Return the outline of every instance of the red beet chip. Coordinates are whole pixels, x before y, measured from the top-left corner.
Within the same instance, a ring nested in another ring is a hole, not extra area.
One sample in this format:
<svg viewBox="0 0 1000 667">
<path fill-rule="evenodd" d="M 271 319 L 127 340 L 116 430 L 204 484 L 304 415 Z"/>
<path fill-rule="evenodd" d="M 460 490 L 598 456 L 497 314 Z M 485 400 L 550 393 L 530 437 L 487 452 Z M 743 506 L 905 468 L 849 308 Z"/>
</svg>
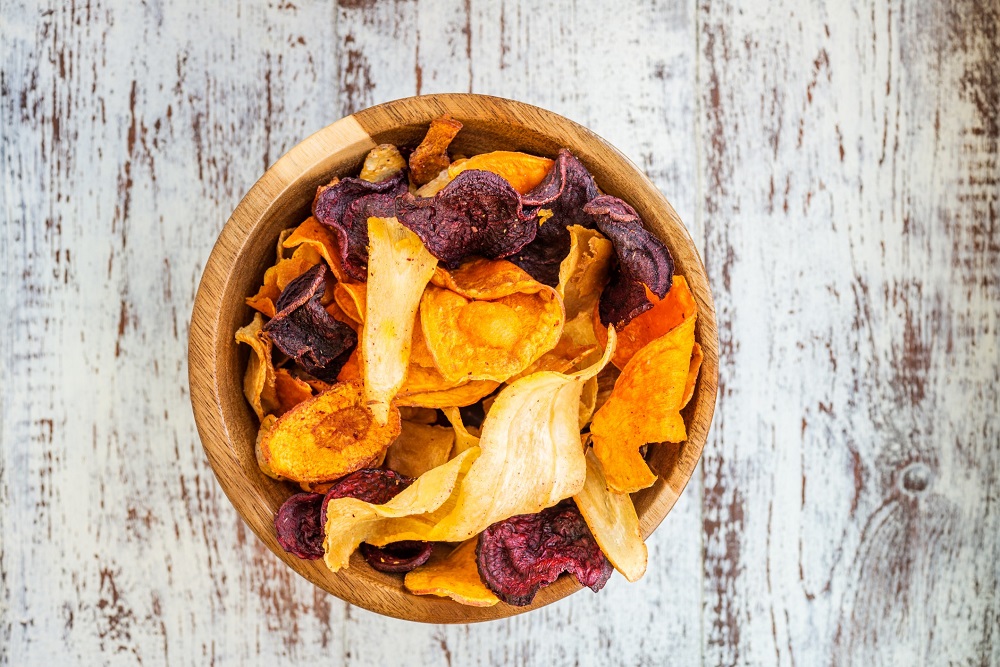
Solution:
<svg viewBox="0 0 1000 667">
<path fill-rule="evenodd" d="M 325 290 L 326 265 L 319 264 L 292 281 L 283 290 L 276 303 L 277 314 L 264 327 L 276 347 L 293 359 L 305 370 L 324 382 L 334 382 L 357 343 L 357 335 L 350 326 L 337 320 L 327 313 L 320 302 Z"/>
<path fill-rule="evenodd" d="M 592 216 L 596 227 L 614 243 L 618 265 L 608 285 L 602 293 L 599 310 L 602 323 L 622 327 L 639 314 L 652 307 L 646 295 L 643 285 L 662 299 L 671 287 L 674 263 L 669 251 L 661 241 L 644 227 L 642 221 L 634 209 L 622 200 L 608 195 L 602 195 L 589 202 L 584 208 L 584 212 Z"/>
<path fill-rule="evenodd" d="M 278 542 L 285 551 L 302 559 L 315 560 L 323 557 L 323 527 L 320 521 L 321 506 L 324 495 L 312 493 L 297 493 L 286 500 L 279 509 L 274 520 L 275 529 Z"/>
<path fill-rule="evenodd" d="M 371 567 L 376 570 L 389 573 L 406 573 L 426 563 L 430 557 L 433 549 L 433 543 L 417 541 L 401 541 L 386 545 L 380 548 L 364 543 L 360 544 L 360 551 Z"/>
<path fill-rule="evenodd" d="M 533 240 L 538 230 L 537 218 L 534 213 L 523 211 L 520 196 L 504 178 L 492 173 L 479 170 L 468 170 L 462 172 L 450 183 L 433 197 L 420 199 L 408 193 L 396 199 L 396 216 L 402 224 L 416 233 L 432 255 L 442 261 L 456 266 L 462 260 L 471 255 L 481 255 L 490 259 L 503 258 L 515 253 Z"/>
<path fill-rule="evenodd" d="M 572 573 L 579 582 L 598 592 L 611 576 L 613 568 L 600 549 L 575 504 L 569 499 L 536 514 L 520 515 L 492 524 L 481 533 L 477 546 L 477 564 L 483 582 L 502 600 L 512 605 L 523 606 L 530 604 L 540 588 L 553 582 L 564 572 Z"/>
</svg>

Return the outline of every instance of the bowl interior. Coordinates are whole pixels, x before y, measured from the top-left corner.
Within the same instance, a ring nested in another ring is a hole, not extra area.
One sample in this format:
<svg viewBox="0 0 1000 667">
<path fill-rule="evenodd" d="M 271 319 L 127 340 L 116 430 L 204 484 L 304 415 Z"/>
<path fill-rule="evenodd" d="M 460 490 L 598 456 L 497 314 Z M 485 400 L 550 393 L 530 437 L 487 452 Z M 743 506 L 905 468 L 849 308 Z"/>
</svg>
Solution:
<svg viewBox="0 0 1000 667">
<path fill-rule="evenodd" d="M 435 95 L 397 101 L 368 109 L 338 122 L 306 139 L 271 167 L 244 198 L 225 227 L 206 266 L 192 318 L 189 346 L 192 401 L 199 430 L 208 458 L 225 492 L 249 526 L 277 556 L 311 582 L 354 604 L 391 616 L 426 622 L 473 622 L 513 615 L 551 603 L 581 588 L 569 575 L 540 592 L 529 607 L 513 607 L 502 603 L 490 608 L 467 607 L 442 597 L 410 595 L 402 587 L 402 576 L 377 573 L 356 553 L 349 569 L 333 574 L 319 561 L 304 561 L 285 553 L 275 541 L 272 517 L 294 488 L 271 479 L 260 473 L 253 451 L 259 422 L 242 395 L 242 377 L 248 352 L 233 341 L 234 332 L 253 317 L 243 298 L 255 292 L 267 267 L 274 263 L 278 233 L 306 219 L 316 188 L 336 176 L 356 175 L 368 151 L 381 142 L 413 147 L 421 140 L 430 120 L 448 111 L 465 125 L 452 146 L 452 153 L 471 155 L 494 150 L 518 150 L 553 157 L 562 146 L 570 149 L 590 170 L 602 190 L 630 202 L 646 223 L 671 249 L 678 273 L 684 274 L 700 307 L 696 335 L 705 355 L 694 397 L 684 412 L 690 438 L 684 444 L 653 446 L 649 464 L 660 476 L 655 485 L 633 496 L 644 537 L 648 536 L 670 510 L 697 465 L 714 409 L 717 379 L 717 345 L 714 309 L 702 262 L 688 234 L 670 204 L 637 168 L 594 133 L 553 113 L 516 102 L 477 95 Z"/>
</svg>

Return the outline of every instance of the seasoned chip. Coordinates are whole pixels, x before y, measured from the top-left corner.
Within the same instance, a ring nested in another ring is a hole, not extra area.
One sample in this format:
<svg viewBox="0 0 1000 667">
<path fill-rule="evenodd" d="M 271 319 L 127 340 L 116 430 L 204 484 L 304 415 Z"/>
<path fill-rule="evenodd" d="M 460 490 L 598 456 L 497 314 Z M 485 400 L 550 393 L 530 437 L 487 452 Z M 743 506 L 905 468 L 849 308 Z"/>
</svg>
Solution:
<svg viewBox="0 0 1000 667">
<path fill-rule="evenodd" d="M 366 158 L 359 176 L 361 180 L 378 183 L 397 175 L 406 167 L 406 162 L 395 145 L 389 144 L 381 144 L 370 151 Z"/>
<path fill-rule="evenodd" d="M 489 526 L 480 535 L 477 550 L 478 569 L 484 583 L 503 601 L 516 606 L 525 606 L 531 603 L 539 589 L 552 583 L 564 572 L 572 573 L 579 582 L 597 592 L 604 586 L 613 572 L 613 568 L 602 552 L 575 504 L 568 500 L 534 514 L 517 515 Z"/>
<path fill-rule="evenodd" d="M 388 468 L 407 476 L 415 478 L 432 469 L 447 462 L 455 440 L 455 432 L 452 428 L 414 423 L 403 420 L 401 426 L 401 433 L 389 448 L 386 455 L 385 464 Z"/>
<path fill-rule="evenodd" d="M 656 479 L 639 452 L 640 447 L 649 443 L 680 442 L 686 439 L 686 428 L 680 412 L 692 356 L 696 316 L 692 316 L 670 332 L 648 344 L 636 353 L 622 371 L 608 400 L 595 415 L 591 424 L 594 452 L 602 464 L 610 489 L 620 493 L 631 493 L 652 485 Z"/>
<path fill-rule="evenodd" d="M 703 354 L 701 346 L 695 341 L 693 348 L 692 356 L 684 392 L 681 403 L 681 410 L 689 403 L 693 396 L 697 379 L 703 359 Z"/>
<path fill-rule="evenodd" d="M 553 160 L 520 152 L 504 151 L 495 151 L 474 156 L 468 159 L 455 162 L 448 167 L 448 175 L 453 180 L 460 172 L 468 170 L 480 170 L 494 173 L 506 180 L 518 193 L 526 194 L 541 183 L 552 169 Z"/>
<path fill-rule="evenodd" d="M 323 532 L 320 520 L 320 510 L 324 495 L 313 493 L 298 493 L 287 499 L 278 510 L 274 522 L 277 540 L 284 550 L 302 559 L 315 560 L 323 557 Z"/>
<path fill-rule="evenodd" d="M 246 304 L 262 313 L 269 318 L 273 318 L 277 311 L 275 304 L 285 287 L 308 270 L 322 262 L 322 257 L 312 245 L 302 245 L 295 249 L 292 257 L 279 260 L 277 264 L 269 268 L 265 271 L 263 283 L 257 294 L 246 299 Z"/>
<path fill-rule="evenodd" d="M 403 581 L 406 589 L 415 594 L 449 597 L 458 602 L 469 606 L 486 607 L 495 605 L 500 600 L 481 582 L 476 559 L 476 550 L 478 539 L 471 539 L 458 546 L 445 557 L 434 560 L 408 573 Z"/>
<path fill-rule="evenodd" d="M 608 489 L 602 465 L 592 451 L 588 451 L 586 456 L 587 462 L 587 477 L 583 489 L 573 498 L 591 533 L 604 554 L 614 567 L 622 573 L 628 581 L 635 582 L 643 576 L 647 563 L 647 549 L 641 537 L 639 522 L 632 500 L 628 494 L 616 493 Z"/>
<path fill-rule="evenodd" d="M 490 258 L 501 258 L 515 253 L 534 238 L 538 228 L 535 214 L 523 211 L 520 196 L 504 179 L 490 172 L 472 170 L 462 172 L 449 184 L 433 197 L 420 199 L 407 193 L 396 200 L 396 214 L 402 224 L 416 233 L 433 256 L 449 264 L 455 264 L 472 255 L 480 255 Z"/>
<path fill-rule="evenodd" d="M 275 371 L 275 384 L 278 406 L 277 414 L 280 416 L 300 403 L 312 398 L 312 388 L 308 383 L 301 379 L 295 377 L 286 369 L 280 368 Z"/>
<path fill-rule="evenodd" d="M 303 245 L 310 246 L 317 251 L 330 268 L 337 280 L 344 281 L 346 277 L 341 262 L 341 257 L 336 244 L 327 227 L 320 224 L 315 217 L 310 216 L 282 240 L 280 245 L 284 248 L 296 248 Z"/>
<path fill-rule="evenodd" d="M 280 310 L 264 327 L 275 345 L 309 373 L 322 381 L 333 382 L 357 343 L 357 335 L 351 327 L 329 315 L 320 303 L 325 290 L 326 267 L 320 263 L 289 284 L 282 293 L 275 306 Z"/>
<path fill-rule="evenodd" d="M 390 407 L 390 403 L 402 386 L 406 377 L 414 326 L 421 296 L 435 269 L 437 262 L 421 243 L 415 234 L 401 225 L 395 218 L 374 218 L 369 218 L 369 230 L 371 242 L 361 359 L 361 373 L 364 380 L 366 398 L 378 422 L 385 424 Z"/>
<path fill-rule="evenodd" d="M 418 186 L 423 185 L 437 176 L 441 171 L 449 166 L 450 161 L 447 151 L 449 146 L 462 127 L 462 123 L 452 118 L 449 113 L 431 121 L 427 133 L 422 141 L 410 156 L 409 161 L 410 173 L 413 180 Z"/>
<path fill-rule="evenodd" d="M 385 425 L 377 423 L 371 411 L 365 404 L 362 388 L 358 383 L 340 383 L 323 393 L 298 405 L 280 417 L 261 442 L 261 455 L 275 474 L 297 482 L 321 482 L 334 480 L 379 460 L 400 431 L 399 411 L 391 407 Z"/>
<path fill-rule="evenodd" d="M 236 332 L 235 340 L 249 345 L 253 350 L 248 360 L 243 384 L 244 394 L 259 419 L 263 419 L 266 414 L 275 412 L 278 407 L 278 399 L 275 382 L 275 373 L 271 359 L 271 339 L 263 330 L 263 319 L 260 313 L 255 313 L 252 322 Z"/>
<path fill-rule="evenodd" d="M 618 263 L 617 269 L 601 297 L 600 306 L 601 323 L 605 325 L 613 324 L 620 329 L 638 315 L 652 307 L 652 303 L 646 298 L 646 288 L 660 298 L 664 297 L 671 286 L 674 264 L 668 249 L 659 239 L 646 229 L 635 210 L 625 202 L 615 197 L 603 195 L 589 202 L 583 209 L 585 213 L 591 216 L 596 226 L 614 245 Z"/>
</svg>

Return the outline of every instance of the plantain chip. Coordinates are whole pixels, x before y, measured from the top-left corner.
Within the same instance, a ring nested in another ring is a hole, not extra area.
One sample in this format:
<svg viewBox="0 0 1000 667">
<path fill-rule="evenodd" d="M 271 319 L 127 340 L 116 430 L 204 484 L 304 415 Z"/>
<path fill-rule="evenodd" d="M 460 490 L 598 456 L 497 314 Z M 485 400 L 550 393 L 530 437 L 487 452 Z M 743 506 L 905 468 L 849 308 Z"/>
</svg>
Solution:
<svg viewBox="0 0 1000 667">
<path fill-rule="evenodd" d="M 686 439 L 686 429 L 680 410 L 689 372 L 693 349 L 696 316 L 692 316 L 670 332 L 652 341 L 636 353 L 622 371 L 608 400 L 594 416 L 591 427 L 595 454 L 602 464 L 610 489 L 620 493 L 631 493 L 652 485 L 657 479 L 639 453 L 640 447 L 649 443 L 680 442 Z"/>
<path fill-rule="evenodd" d="M 389 405 L 385 424 L 379 424 L 365 402 L 362 386 L 358 383 L 338 383 L 325 392 L 296 406 L 278 419 L 261 443 L 261 455 L 270 469 L 277 475 L 298 482 L 316 483 L 330 481 L 380 461 L 385 451 L 400 432 L 400 419 L 398 410 Z"/>
<path fill-rule="evenodd" d="M 323 258 L 313 245 L 300 245 L 295 250 L 290 258 L 280 259 L 276 264 L 265 271 L 263 283 L 257 294 L 246 299 L 246 304 L 272 319 L 276 313 L 275 303 L 283 290 L 290 282 L 321 262 Z"/>
<path fill-rule="evenodd" d="M 443 558 L 432 558 L 430 562 L 407 573 L 404 580 L 404 585 L 410 592 L 420 595 L 435 595 L 443 597 L 449 597 L 458 602 L 470 606 L 485 607 L 492 606 L 499 602 L 499 598 L 483 584 L 479 574 L 476 555 L 478 539 L 470 539 L 457 547 Z"/>
<path fill-rule="evenodd" d="M 627 494 L 616 493 L 608 489 L 602 465 L 592 451 L 586 453 L 587 475 L 585 484 L 574 500 L 598 545 L 611 563 L 631 583 L 641 578 L 646 570 L 648 553 L 640 533 L 639 522 L 631 497 Z"/>
<path fill-rule="evenodd" d="M 451 181 L 461 172 L 467 170 L 480 170 L 495 173 L 503 178 L 520 194 L 526 194 L 542 182 L 552 168 L 553 160 L 520 152 L 504 151 L 495 151 L 474 156 L 470 158 L 452 163 L 448 168 L 448 176 Z"/>
<path fill-rule="evenodd" d="M 404 227 L 394 218 L 373 218 L 368 221 L 370 242 L 366 301 L 360 360 L 366 399 L 378 423 L 386 425 L 391 402 L 403 384 L 406 376 L 415 320 L 422 294 L 434 271 L 437 261 L 427 250 L 416 235 Z"/>
<path fill-rule="evenodd" d="M 252 353 L 249 357 L 243 383 L 244 394 L 260 421 L 268 414 L 276 411 L 279 405 L 275 375 L 271 355 L 272 346 L 270 338 L 263 330 L 263 319 L 260 313 L 255 313 L 252 322 L 237 331 L 235 335 L 235 341 L 248 344 L 252 349 Z"/>
<path fill-rule="evenodd" d="M 402 421 L 400 434 L 389 448 L 386 454 L 385 463 L 388 468 L 403 475 L 415 478 L 432 469 L 444 464 L 449 460 L 455 439 L 455 431 L 451 428 Z"/>
</svg>

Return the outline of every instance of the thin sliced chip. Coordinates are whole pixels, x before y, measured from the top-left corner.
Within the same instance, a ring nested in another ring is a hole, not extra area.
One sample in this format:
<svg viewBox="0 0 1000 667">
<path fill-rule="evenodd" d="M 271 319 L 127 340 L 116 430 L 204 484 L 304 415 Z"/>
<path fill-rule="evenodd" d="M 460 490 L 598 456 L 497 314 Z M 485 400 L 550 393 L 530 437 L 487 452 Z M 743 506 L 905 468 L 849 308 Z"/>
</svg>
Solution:
<svg viewBox="0 0 1000 667">
<path fill-rule="evenodd" d="M 247 344 L 253 349 L 249 357 L 243 383 L 244 395 L 259 419 L 264 419 L 265 415 L 275 412 L 279 405 L 275 382 L 275 373 L 271 359 L 271 340 L 263 330 L 263 319 L 260 313 L 255 313 L 253 321 L 236 332 L 234 340 Z"/>
<path fill-rule="evenodd" d="M 420 424 L 433 424 L 437 422 L 438 414 L 436 410 L 428 408 L 416 407 L 400 407 L 401 418 L 406 422 L 410 422 Z"/>
<path fill-rule="evenodd" d="M 466 160 L 454 163 L 448 167 L 449 178 L 453 179 L 462 171 L 474 169 L 495 173 L 506 180 L 520 194 L 528 193 L 543 181 L 553 166 L 553 160 L 521 152 L 503 151 L 492 152 L 476 155 Z"/>
<path fill-rule="evenodd" d="M 385 424 L 380 425 L 365 403 L 362 386 L 356 383 L 338 383 L 327 391 L 297 406 L 280 417 L 261 442 L 261 454 L 269 467 L 275 474 L 297 482 L 323 482 L 337 479 L 351 472 L 369 466 L 381 457 L 400 431 L 399 411 L 390 407 Z"/>
<path fill-rule="evenodd" d="M 290 258 L 279 260 L 277 264 L 269 268 L 265 272 L 262 286 L 255 295 L 246 299 L 246 304 L 270 318 L 274 317 L 276 313 L 276 303 L 281 293 L 288 284 L 322 261 L 322 257 L 315 248 L 309 245 L 300 245 L 295 250 Z"/>
<path fill-rule="evenodd" d="M 697 305 L 684 276 L 674 274 L 671 288 L 662 300 L 646 287 L 646 297 L 653 307 L 635 317 L 626 325 L 618 330 L 618 347 L 612 363 L 620 369 L 624 367 L 636 352 L 653 340 L 667 333 L 689 318 L 697 314 Z M 600 344 L 603 345 L 603 328 L 599 323 L 599 314 L 592 310 L 595 324 L 594 329 Z"/>
<path fill-rule="evenodd" d="M 507 380 L 508 383 L 540 371 L 553 371 L 561 373 L 571 372 L 593 356 L 600 356 L 596 345 L 586 347 L 578 345 L 568 337 L 563 336 L 554 348 L 545 353 L 529 365 L 526 369 Z"/>
<path fill-rule="evenodd" d="M 262 443 L 265 437 L 272 429 L 278 418 L 273 415 L 267 415 L 262 419 L 255 442 L 255 457 L 261 471 L 267 476 L 274 479 L 280 480 L 284 479 L 271 468 L 267 459 L 263 454 L 262 447 Z"/>
<path fill-rule="evenodd" d="M 609 561 L 631 583 L 641 578 L 646 570 L 648 554 L 640 533 L 639 522 L 631 497 L 627 494 L 616 493 L 608 489 L 602 465 L 591 450 L 586 454 L 587 476 L 583 489 L 573 498 L 594 538 Z"/>
<path fill-rule="evenodd" d="M 476 560 L 476 550 L 478 539 L 471 539 L 461 544 L 443 558 L 435 559 L 407 574 L 404 580 L 404 586 L 411 592 L 418 595 L 435 595 L 450 598 L 462 604 L 479 607 L 487 607 L 495 605 L 500 600 L 481 581 Z"/>
<path fill-rule="evenodd" d="M 516 265 L 504 260 L 493 260 L 477 257 L 465 261 L 457 269 L 449 270 L 442 267 L 438 267 L 431 281 L 435 286 L 448 289 L 469 299 L 480 300 L 493 300 L 517 293 L 533 294 L 545 288 Z"/>
<path fill-rule="evenodd" d="M 492 393 L 499 386 L 499 382 L 484 380 L 474 380 L 448 389 L 408 394 L 398 396 L 395 402 L 397 406 L 408 406 L 432 408 L 463 407 L 473 404 Z"/>
<path fill-rule="evenodd" d="M 327 228 L 319 223 L 315 217 L 310 216 L 290 233 L 280 244 L 285 248 L 294 248 L 304 245 L 312 246 L 327 263 L 338 281 L 345 281 L 347 277 L 341 264 L 340 254 L 335 242 Z"/>
<path fill-rule="evenodd" d="M 680 410 L 692 356 L 696 315 L 667 334 L 651 342 L 636 353 L 622 371 L 608 400 L 594 416 L 591 427 L 595 454 L 601 462 L 610 488 L 618 493 L 631 493 L 652 485 L 656 478 L 640 454 L 639 448 L 649 443 L 680 442 L 686 439 L 686 429 Z"/>
<path fill-rule="evenodd" d="M 422 198 L 432 197 L 443 189 L 452 179 L 448 168 L 441 171 L 435 178 L 421 186 L 415 192 L 415 197 Z M 459 160 L 451 164 L 458 164 Z"/>
<path fill-rule="evenodd" d="M 455 431 L 451 428 L 421 424 L 406 421 L 402 421 L 400 434 L 389 448 L 386 454 L 385 465 L 390 469 L 407 476 L 415 478 L 432 469 L 447 462 L 455 440 Z"/>
<path fill-rule="evenodd" d="M 582 430 L 589 424 L 595 412 L 599 385 L 596 376 L 587 380 L 582 390 L 579 408 L 579 428 Z"/>
<path fill-rule="evenodd" d="M 585 228 L 579 225 L 571 225 L 568 229 L 571 241 L 570 251 L 560 265 L 557 292 L 563 297 L 568 320 L 584 313 L 590 314 L 598 302 L 602 291 L 607 283 L 614 253 L 614 245 L 597 230 Z"/>
<path fill-rule="evenodd" d="M 703 359 L 703 352 L 699 343 L 695 342 L 693 348 L 689 370 L 681 403 L 681 410 L 689 403 L 693 396 L 697 379 Z"/>
<path fill-rule="evenodd" d="M 446 114 L 431 121 L 427 133 L 422 141 L 410 156 L 409 163 L 411 178 L 418 186 L 423 185 L 437 176 L 441 171 L 449 166 L 450 160 L 447 150 L 452 141 L 462 128 L 462 123 L 452 118 L 450 114 Z"/>
<path fill-rule="evenodd" d="M 334 289 L 334 301 L 347 318 L 357 326 L 363 325 L 367 299 L 367 283 L 350 283 L 338 282 Z"/>
<path fill-rule="evenodd" d="M 275 371 L 275 386 L 277 397 L 279 416 L 290 410 L 300 403 L 312 398 L 312 388 L 308 383 L 301 379 L 295 377 L 286 369 L 280 368 Z"/>
<path fill-rule="evenodd" d="M 389 144 L 381 144 L 370 151 L 364 162 L 359 178 L 366 181 L 377 183 L 388 179 L 396 175 L 406 167 L 406 162 L 395 145 Z"/>
<path fill-rule="evenodd" d="M 359 344 L 354 350 L 348 358 L 337 377 L 337 382 L 363 382 L 361 371 L 361 366 L 359 358 L 361 347 Z"/>
<path fill-rule="evenodd" d="M 447 407 L 442 409 L 452 426 L 455 434 L 454 446 L 452 456 L 456 456 L 469 449 L 479 446 L 479 436 L 470 432 L 465 425 L 458 407 Z"/>
<path fill-rule="evenodd" d="M 422 294 L 438 262 L 427 250 L 415 234 L 403 226 L 394 218 L 373 218 L 369 218 L 370 256 L 368 266 L 368 281 L 361 360 L 366 399 L 378 423 L 386 424 L 391 402 L 403 384 L 406 376 L 414 325 Z"/>
</svg>

